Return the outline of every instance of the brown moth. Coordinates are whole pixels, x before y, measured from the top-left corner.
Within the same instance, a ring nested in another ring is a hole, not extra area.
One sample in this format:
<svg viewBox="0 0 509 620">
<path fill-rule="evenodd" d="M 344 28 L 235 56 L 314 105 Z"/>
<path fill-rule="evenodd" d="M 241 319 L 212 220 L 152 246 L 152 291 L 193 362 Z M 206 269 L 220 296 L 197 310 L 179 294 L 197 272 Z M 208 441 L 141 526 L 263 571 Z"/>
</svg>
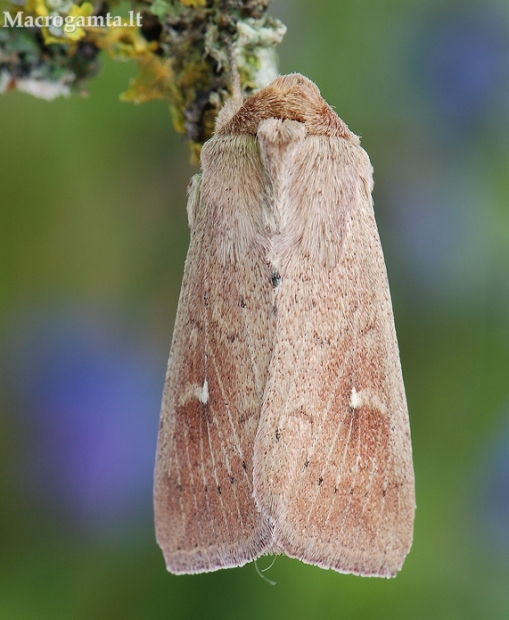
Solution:
<svg viewBox="0 0 509 620">
<path fill-rule="evenodd" d="M 280 77 L 239 107 L 227 107 L 218 119 L 215 135 L 202 148 L 202 174 L 194 177 L 187 206 L 191 236 L 164 391 L 155 476 L 155 510 L 157 539 L 172 573 L 197 573 L 242 565 L 262 555 L 282 553 L 320 567 L 361 575 L 391 577 L 400 569 L 411 546 L 415 501 L 409 421 L 386 271 L 372 206 L 372 166 L 360 142 L 322 97 L 316 85 L 298 73 Z"/>
</svg>

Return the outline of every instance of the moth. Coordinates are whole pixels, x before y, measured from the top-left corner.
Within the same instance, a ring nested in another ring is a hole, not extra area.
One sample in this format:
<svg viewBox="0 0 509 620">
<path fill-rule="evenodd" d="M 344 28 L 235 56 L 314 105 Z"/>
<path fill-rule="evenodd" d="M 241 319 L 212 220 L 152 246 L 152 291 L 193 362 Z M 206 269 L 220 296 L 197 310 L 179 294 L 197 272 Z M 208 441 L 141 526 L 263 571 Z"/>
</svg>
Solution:
<svg viewBox="0 0 509 620">
<path fill-rule="evenodd" d="M 194 177 L 189 191 L 188 214 L 191 236 L 164 390 L 155 473 L 155 515 L 157 539 L 171 573 L 198 573 L 240 566 L 264 554 L 284 554 L 321 567 L 358 575 L 392 577 L 401 567 L 412 543 L 415 497 L 409 422 L 387 276 L 372 204 L 372 166 L 359 141 L 321 96 L 316 85 L 300 74 L 283 75 L 239 106 L 228 105 L 218 117 L 214 136 L 202 147 L 202 173 Z"/>
</svg>

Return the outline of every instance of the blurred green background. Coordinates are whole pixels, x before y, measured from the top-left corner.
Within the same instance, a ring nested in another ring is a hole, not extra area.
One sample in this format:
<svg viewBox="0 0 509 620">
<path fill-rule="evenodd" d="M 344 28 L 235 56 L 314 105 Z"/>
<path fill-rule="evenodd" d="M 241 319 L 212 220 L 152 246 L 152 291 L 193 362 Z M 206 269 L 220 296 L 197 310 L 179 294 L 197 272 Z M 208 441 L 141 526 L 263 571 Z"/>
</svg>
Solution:
<svg viewBox="0 0 509 620">
<path fill-rule="evenodd" d="M 103 72 L 90 84 L 90 97 L 45 102 L 14 92 L 0 98 L 0 620 L 35 620 L 305 618 L 508 619 L 509 610 L 509 4 L 504 0 L 470 2 L 399 0 L 275 0 L 272 10 L 290 29 L 279 51 L 281 72 L 299 71 L 313 79 L 350 128 L 360 135 L 375 167 L 375 207 L 388 267 L 412 426 L 418 503 L 414 545 L 401 573 L 391 581 L 341 575 L 280 557 L 267 575 L 278 583 L 274 588 L 258 577 L 253 565 L 205 575 L 176 577 L 167 573 L 152 530 L 151 481 L 161 394 L 187 244 L 186 186 L 194 171 L 188 164 L 187 147 L 173 131 L 165 103 L 155 102 L 138 107 L 118 102 L 136 68 L 104 60 Z"/>
</svg>

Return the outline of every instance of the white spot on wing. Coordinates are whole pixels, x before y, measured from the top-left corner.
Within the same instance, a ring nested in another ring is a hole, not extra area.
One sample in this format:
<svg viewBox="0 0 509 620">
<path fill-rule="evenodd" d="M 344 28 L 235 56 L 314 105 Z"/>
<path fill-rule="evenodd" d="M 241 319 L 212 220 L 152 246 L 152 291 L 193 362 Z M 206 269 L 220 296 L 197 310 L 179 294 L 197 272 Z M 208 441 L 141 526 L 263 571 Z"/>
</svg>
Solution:
<svg viewBox="0 0 509 620">
<path fill-rule="evenodd" d="M 209 395 L 208 384 L 207 379 L 205 379 L 199 399 L 203 404 L 207 404 L 209 399 Z"/>
<path fill-rule="evenodd" d="M 380 398 L 377 392 L 369 388 L 358 391 L 353 386 L 350 401 L 350 407 L 354 409 L 358 409 L 364 406 L 380 411 L 383 415 L 387 413 L 387 408 Z"/>
<path fill-rule="evenodd" d="M 186 388 L 181 394 L 178 402 L 179 406 L 183 406 L 187 404 L 190 400 L 199 400 L 203 404 L 208 404 L 209 400 L 209 395 L 208 382 L 205 378 L 203 385 L 200 385 L 192 383 L 187 384 Z"/>
<path fill-rule="evenodd" d="M 360 408 L 362 406 L 362 402 L 361 398 L 359 394 L 353 386 L 352 389 L 350 401 L 350 407 L 354 409 Z"/>
</svg>

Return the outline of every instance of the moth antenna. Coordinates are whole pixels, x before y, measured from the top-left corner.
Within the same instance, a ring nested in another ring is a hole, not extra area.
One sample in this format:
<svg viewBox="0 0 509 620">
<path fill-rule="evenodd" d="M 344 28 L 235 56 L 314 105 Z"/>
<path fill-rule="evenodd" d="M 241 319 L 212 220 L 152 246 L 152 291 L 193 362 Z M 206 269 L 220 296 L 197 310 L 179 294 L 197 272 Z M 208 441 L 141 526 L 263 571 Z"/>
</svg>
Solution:
<svg viewBox="0 0 509 620">
<path fill-rule="evenodd" d="M 233 117 L 243 104 L 244 100 L 241 84 L 240 75 L 238 68 L 232 43 L 228 40 L 227 47 L 231 89 L 231 96 L 225 103 L 219 112 L 216 121 L 215 130 L 216 132 L 227 123 Z"/>
<path fill-rule="evenodd" d="M 268 567 L 264 569 L 260 569 L 258 565 L 258 559 L 254 559 L 254 563 L 256 571 L 260 577 L 270 585 L 274 586 L 277 585 L 277 582 L 270 579 L 265 575 L 263 573 L 268 570 L 270 570 L 273 566 L 277 558 L 278 557 L 274 557 L 273 561 L 271 563 Z"/>
<path fill-rule="evenodd" d="M 264 573 L 271 569 L 274 565 L 277 559 L 277 556 L 274 556 L 272 561 L 269 566 L 263 569 L 259 569 L 262 570 L 260 571 Z"/>
<path fill-rule="evenodd" d="M 232 44 L 230 40 L 227 45 L 227 49 L 229 64 L 230 75 L 230 79 L 232 91 L 232 98 L 237 104 L 239 108 L 242 104 L 244 99 L 242 92 L 240 74 L 239 72 L 234 50 L 234 49 Z"/>
</svg>

